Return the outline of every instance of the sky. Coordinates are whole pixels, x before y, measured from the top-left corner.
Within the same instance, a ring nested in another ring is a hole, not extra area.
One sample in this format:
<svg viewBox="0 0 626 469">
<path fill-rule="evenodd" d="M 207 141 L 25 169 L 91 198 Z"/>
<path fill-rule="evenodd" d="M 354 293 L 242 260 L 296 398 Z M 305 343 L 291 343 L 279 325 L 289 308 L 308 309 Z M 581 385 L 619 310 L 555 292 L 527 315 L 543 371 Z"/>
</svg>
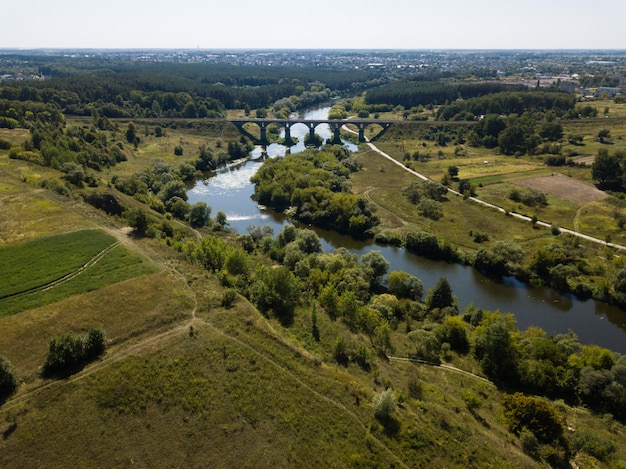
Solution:
<svg viewBox="0 0 626 469">
<path fill-rule="evenodd" d="M 177 0 L 173 1 L 157 0 L 2 0 L 0 14 L 3 19 L 0 29 L 0 49 L 73 48 L 245 49 L 621 49 L 626 50 L 626 0 L 605 0 L 596 3 L 585 0 L 527 0 L 514 2 L 503 0 L 315 0 Z"/>
</svg>

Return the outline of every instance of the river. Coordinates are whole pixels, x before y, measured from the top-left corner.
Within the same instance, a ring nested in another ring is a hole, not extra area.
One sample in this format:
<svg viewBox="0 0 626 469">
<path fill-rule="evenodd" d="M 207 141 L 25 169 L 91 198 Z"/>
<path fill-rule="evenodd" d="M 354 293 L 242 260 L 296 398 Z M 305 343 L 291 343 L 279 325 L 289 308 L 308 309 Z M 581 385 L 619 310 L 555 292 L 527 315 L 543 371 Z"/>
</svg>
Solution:
<svg viewBox="0 0 626 469">
<path fill-rule="evenodd" d="M 564 333 L 571 329 L 583 344 L 597 344 L 621 353 L 626 353 L 626 312 L 615 306 L 593 300 L 580 300 L 572 295 L 565 295 L 545 287 L 529 287 L 511 278 L 498 282 L 484 276 L 471 267 L 428 260 L 412 254 L 401 248 L 377 245 L 372 241 L 360 241 L 332 232 L 316 229 L 325 251 L 344 246 L 359 256 L 371 250 L 379 250 L 390 263 L 390 270 L 402 270 L 417 276 L 423 282 L 425 291 L 443 277 L 448 279 L 458 300 L 461 311 L 471 304 L 479 308 L 515 314 L 519 329 L 523 330 L 530 326 L 538 326 L 552 334 Z M 249 225 L 270 225 L 278 233 L 285 224 L 292 223 L 285 216 L 259 207 L 251 198 L 255 188 L 249 181 L 263 163 L 263 151 L 269 158 L 285 155 L 288 150 L 283 145 L 271 144 L 265 148 L 257 147 L 252 152 L 252 159 L 240 164 L 219 170 L 210 179 L 198 181 L 188 193 L 190 204 L 203 200 L 211 207 L 213 216 L 219 209 L 225 213 L 231 229 L 238 233 L 246 233 Z M 300 141 L 288 151 L 294 153 L 304 150 L 304 137 L 310 132 L 305 124 L 296 124 L 291 127 L 291 136 Z M 305 113 L 302 117 L 310 119 L 326 119 L 329 108 L 320 108 Z M 316 133 L 325 140 L 332 136 L 327 124 L 316 127 Z M 352 150 L 356 150 L 356 146 L 348 142 L 343 142 Z"/>
</svg>

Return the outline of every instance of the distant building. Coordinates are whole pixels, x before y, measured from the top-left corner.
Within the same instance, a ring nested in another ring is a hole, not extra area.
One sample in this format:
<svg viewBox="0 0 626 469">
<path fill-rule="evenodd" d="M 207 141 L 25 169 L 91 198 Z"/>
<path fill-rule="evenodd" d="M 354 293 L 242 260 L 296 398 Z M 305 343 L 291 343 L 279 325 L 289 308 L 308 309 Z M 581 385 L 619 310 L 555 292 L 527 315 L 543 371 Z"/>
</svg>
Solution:
<svg viewBox="0 0 626 469">
<path fill-rule="evenodd" d="M 574 93 L 576 89 L 576 85 L 574 82 L 570 81 L 560 81 L 558 85 L 559 90 L 569 93 Z"/>
<path fill-rule="evenodd" d="M 594 94 L 595 97 L 598 97 L 604 94 L 611 98 L 616 96 L 617 95 L 621 94 L 622 90 L 621 88 L 617 87 L 598 87 Z"/>
</svg>

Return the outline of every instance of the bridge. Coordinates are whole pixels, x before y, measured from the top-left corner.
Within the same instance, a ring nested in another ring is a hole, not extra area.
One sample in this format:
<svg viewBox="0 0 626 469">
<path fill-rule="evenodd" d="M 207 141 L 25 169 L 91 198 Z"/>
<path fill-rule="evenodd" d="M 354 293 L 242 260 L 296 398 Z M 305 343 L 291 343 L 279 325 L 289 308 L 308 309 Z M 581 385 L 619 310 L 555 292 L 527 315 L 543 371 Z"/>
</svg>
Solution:
<svg viewBox="0 0 626 469">
<path fill-rule="evenodd" d="M 316 127 L 321 124 L 328 124 L 333 134 L 333 143 L 341 143 L 340 130 L 343 125 L 350 124 L 356 126 L 358 130 L 358 136 L 359 142 L 366 142 L 365 129 L 372 125 L 379 125 L 382 129 L 369 140 L 374 141 L 382 135 L 392 124 L 398 122 L 394 120 L 360 119 L 319 119 L 315 120 L 301 119 L 248 118 L 242 119 L 227 119 L 238 128 L 240 132 L 252 139 L 256 144 L 264 144 L 268 143 L 267 134 L 268 125 L 275 124 L 284 128 L 285 132 L 285 143 L 288 145 L 292 143 L 291 134 L 291 127 L 296 124 L 305 124 L 309 129 L 309 136 L 313 141 Z M 258 138 L 248 132 L 243 126 L 250 123 L 255 124 L 260 128 L 260 138 Z"/>
</svg>

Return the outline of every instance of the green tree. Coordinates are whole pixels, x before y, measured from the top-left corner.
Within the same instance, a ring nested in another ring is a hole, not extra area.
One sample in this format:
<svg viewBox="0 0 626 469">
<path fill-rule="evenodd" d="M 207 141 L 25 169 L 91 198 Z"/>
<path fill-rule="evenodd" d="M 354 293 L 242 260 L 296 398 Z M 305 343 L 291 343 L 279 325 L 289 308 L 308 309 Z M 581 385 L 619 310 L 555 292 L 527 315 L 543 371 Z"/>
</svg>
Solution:
<svg viewBox="0 0 626 469">
<path fill-rule="evenodd" d="M 477 328 L 475 354 L 479 361 L 484 372 L 489 376 L 495 379 L 510 383 L 517 378 L 517 351 L 512 336 L 514 327 L 505 318 L 501 317 L 493 323 Z"/>
<path fill-rule="evenodd" d="M 187 201 L 188 198 L 187 193 L 187 189 L 185 185 L 182 181 L 178 180 L 174 180 L 167 182 L 159 192 L 158 197 L 165 203 L 169 200 L 174 197 L 178 197 L 184 201 Z"/>
<path fill-rule="evenodd" d="M 147 214 L 142 209 L 138 208 L 133 208 L 124 212 L 124 216 L 130 225 L 139 236 L 144 236 L 149 225 L 149 219 Z"/>
<path fill-rule="evenodd" d="M 53 376 L 58 375 L 62 376 L 69 375 L 77 371 L 89 362 L 103 354 L 106 347 L 106 338 L 103 330 L 93 326 L 86 335 L 82 335 L 72 332 L 68 332 L 60 336 L 52 338 L 49 343 L 48 355 L 42 369 L 43 376 Z"/>
<path fill-rule="evenodd" d="M 104 330 L 100 327 L 92 326 L 89 330 L 85 338 L 85 360 L 93 360 L 103 355 L 106 349 L 106 335 Z"/>
<path fill-rule="evenodd" d="M 623 172 L 621 162 L 618 156 L 609 154 L 608 150 L 602 147 L 599 151 L 592 165 L 592 177 L 600 186 L 605 188 L 616 187 L 621 183 Z"/>
<path fill-rule="evenodd" d="M 72 184 L 81 187 L 85 178 L 85 172 L 82 166 L 72 162 L 64 164 L 61 169 L 62 172 L 65 173 L 65 179 Z"/>
<path fill-rule="evenodd" d="M 502 399 L 504 414 L 507 420 L 509 428 L 514 434 L 519 436 L 524 429 L 526 429 L 533 433 L 540 442 L 548 444 L 560 440 L 563 435 L 563 430 L 558 413 L 546 400 L 538 397 L 526 396 L 520 393 L 505 395 Z"/>
<path fill-rule="evenodd" d="M 133 122 L 129 122 L 127 127 L 126 134 L 126 138 L 128 142 L 129 143 L 133 143 L 133 144 L 137 142 L 137 128 L 135 124 Z"/>
<path fill-rule="evenodd" d="M 541 127 L 540 135 L 543 139 L 551 141 L 557 141 L 563 138 L 563 128 L 561 124 L 555 121 L 543 123 Z"/>
<path fill-rule="evenodd" d="M 416 182 L 413 182 L 403 189 L 404 195 L 408 198 L 411 203 L 416 204 L 419 202 L 422 193 L 421 189 L 422 185 Z"/>
<path fill-rule="evenodd" d="M 216 214 L 215 218 L 215 222 L 220 228 L 220 229 L 224 230 L 228 224 L 227 219 L 226 213 L 220 210 Z"/>
<path fill-rule="evenodd" d="M 430 199 L 422 199 L 418 205 L 418 210 L 422 216 L 434 220 L 439 220 L 443 215 L 443 207 L 441 203 L 437 201 Z"/>
<path fill-rule="evenodd" d="M 471 183 L 472 182 L 468 179 L 461 179 L 459 182 L 459 191 L 460 193 L 465 195 L 467 194 L 472 197 L 476 197 L 476 189 L 475 185 Z"/>
<path fill-rule="evenodd" d="M 453 294 L 452 289 L 448 280 L 442 277 L 438 281 L 432 288 L 428 290 L 425 302 L 426 306 L 429 310 L 438 309 L 442 309 L 450 307 L 456 308 L 456 299 Z"/>
<path fill-rule="evenodd" d="M 266 314 L 273 313 L 283 324 L 290 325 L 293 320 L 293 316 L 296 306 L 299 302 L 301 292 L 298 280 L 288 268 L 282 266 L 277 268 L 261 268 L 257 275 L 252 295 L 253 300 L 261 312 Z"/>
<path fill-rule="evenodd" d="M 229 253 L 226 258 L 225 263 L 225 267 L 228 272 L 233 275 L 239 275 L 247 277 L 250 271 L 251 262 L 250 257 L 247 253 L 243 248 L 233 248 Z"/>
<path fill-rule="evenodd" d="M 423 294 L 423 283 L 416 277 L 403 271 L 391 271 L 387 277 L 387 287 L 389 292 L 399 298 L 404 298 L 414 300 L 419 300 Z"/>
<path fill-rule="evenodd" d="M 295 241 L 303 252 L 307 254 L 314 254 L 322 252 L 322 245 L 318 235 L 315 231 L 308 229 L 298 229 L 296 233 Z"/>
<path fill-rule="evenodd" d="M 469 351 L 469 342 L 466 324 L 460 316 L 447 316 L 439 327 L 434 331 L 440 344 L 448 343 L 453 350 L 463 353 Z"/>
<path fill-rule="evenodd" d="M 442 201 L 447 193 L 449 189 L 444 185 L 434 181 L 428 180 L 423 183 L 423 191 L 424 195 L 430 199 L 437 201 Z"/>
<path fill-rule="evenodd" d="M 174 196 L 165 202 L 165 209 L 169 212 L 175 217 L 181 220 L 186 220 L 190 211 L 190 205 L 184 200 L 178 196 Z"/>
<path fill-rule="evenodd" d="M 383 277 L 387 272 L 390 264 L 383 256 L 380 251 L 372 250 L 361 256 L 361 262 L 366 272 L 366 276 L 369 280 L 371 286 L 375 286 L 381 283 Z"/>
<path fill-rule="evenodd" d="M 338 315 L 338 310 L 339 296 L 337 290 L 335 286 L 329 283 L 322 287 L 318 296 L 318 300 L 320 304 L 324 309 L 327 314 L 333 319 Z"/>
<path fill-rule="evenodd" d="M 380 351 L 384 354 L 388 351 L 394 349 L 391 340 L 391 330 L 388 321 L 380 321 L 378 325 L 375 327 L 372 340 L 373 345 Z"/>
<path fill-rule="evenodd" d="M 204 202 L 200 201 L 192 205 L 189 211 L 189 222 L 192 227 L 197 228 L 203 227 L 207 225 L 210 219 L 211 208 Z"/>
<path fill-rule="evenodd" d="M 475 259 L 474 266 L 478 269 L 491 274 L 500 275 L 509 275 L 513 274 L 521 268 L 521 264 L 525 256 L 523 249 L 516 243 L 508 241 L 497 241 L 489 248 L 481 248 L 478 252 Z"/>
<path fill-rule="evenodd" d="M 597 138 L 600 143 L 603 143 L 610 138 L 610 130 L 605 128 L 599 130 L 597 134 Z"/>
<path fill-rule="evenodd" d="M 626 268 L 622 268 L 617 270 L 614 275 L 612 281 L 612 285 L 616 295 L 622 302 L 626 302 Z"/>
<path fill-rule="evenodd" d="M 334 346 L 334 350 L 333 355 L 337 363 L 344 366 L 347 366 L 349 362 L 349 354 L 347 344 L 345 339 L 343 336 L 339 336 L 336 340 Z"/>
<path fill-rule="evenodd" d="M 434 332 L 430 330 L 422 329 L 417 329 L 408 333 L 408 338 L 412 341 L 415 346 L 415 356 L 421 359 L 437 363 L 439 362 L 440 345 Z"/>
<path fill-rule="evenodd" d="M 0 404 L 10 395 L 14 392 L 17 387 L 18 382 L 17 378 L 17 374 L 15 370 L 11 364 L 4 356 L 0 355 Z"/>
<path fill-rule="evenodd" d="M 452 165 L 448 167 L 447 172 L 450 177 L 453 178 L 453 179 L 458 177 L 459 172 L 459 168 L 455 165 Z"/>
<path fill-rule="evenodd" d="M 85 344 L 82 337 L 72 332 L 69 332 L 61 336 L 52 338 L 49 343 L 49 348 L 47 357 L 43 369 L 44 376 L 51 376 L 57 374 L 70 374 L 76 371 L 80 364 L 82 364 L 85 353 Z"/>
</svg>

